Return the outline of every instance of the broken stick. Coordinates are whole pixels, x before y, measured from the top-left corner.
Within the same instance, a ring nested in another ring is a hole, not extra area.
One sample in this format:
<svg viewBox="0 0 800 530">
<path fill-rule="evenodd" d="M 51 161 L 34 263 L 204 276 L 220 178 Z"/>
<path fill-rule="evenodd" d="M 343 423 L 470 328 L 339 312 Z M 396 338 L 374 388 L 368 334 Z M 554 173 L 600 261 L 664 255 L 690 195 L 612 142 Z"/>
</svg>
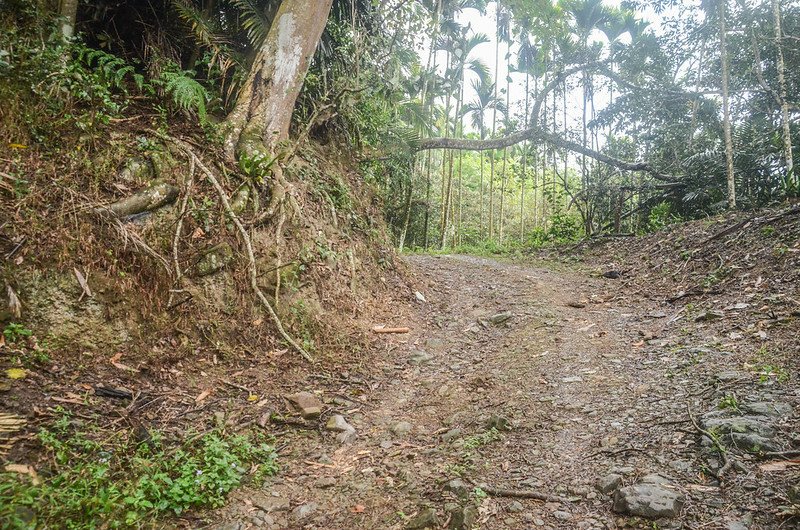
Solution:
<svg viewBox="0 0 800 530">
<path fill-rule="evenodd" d="M 410 328 L 406 327 L 386 327 L 376 326 L 372 328 L 373 333 L 384 334 L 402 334 L 410 332 Z"/>
</svg>

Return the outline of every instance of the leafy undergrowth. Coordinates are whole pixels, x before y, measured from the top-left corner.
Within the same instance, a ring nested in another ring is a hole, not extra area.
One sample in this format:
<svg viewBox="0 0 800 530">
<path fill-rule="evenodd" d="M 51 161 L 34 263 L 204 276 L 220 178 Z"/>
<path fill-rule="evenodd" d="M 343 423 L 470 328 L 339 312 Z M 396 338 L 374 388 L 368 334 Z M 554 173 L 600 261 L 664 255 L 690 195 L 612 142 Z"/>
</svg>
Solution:
<svg viewBox="0 0 800 530">
<path fill-rule="evenodd" d="M 127 438 L 101 430 L 63 411 L 61 417 L 48 428 L 37 433 L 46 467 L 39 469 L 39 474 L 31 468 L 22 468 L 22 473 L 9 472 L 0 474 L 0 519 L 7 528 L 57 527 L 62 528 L 114 528 L 144 525 L 158 516 L 181 513 L 192 508 L 221 506 L 228 493 L 246 480 L 257 484 L 278 471 L 277 456 L 269 440 L 263 435 L 231 435 L 219 430 L 189 436 L 180 444 L 168 443 L 157 430 L 146 433 L 139 440 L 134 436 Z"/>
</svg>

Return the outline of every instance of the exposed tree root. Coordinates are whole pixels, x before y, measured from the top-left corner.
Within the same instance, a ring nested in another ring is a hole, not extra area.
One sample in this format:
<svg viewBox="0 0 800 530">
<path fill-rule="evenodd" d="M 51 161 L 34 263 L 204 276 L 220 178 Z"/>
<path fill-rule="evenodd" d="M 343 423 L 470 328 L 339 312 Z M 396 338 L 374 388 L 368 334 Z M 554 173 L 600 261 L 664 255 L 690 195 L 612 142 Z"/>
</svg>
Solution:
<svg viewBox="0 0 800 530">
<path fill-rule="evenodd" d="M 288 334 L 276 312 L 258 285 L 257 279 L 258 277 L 256 263 L 251 239 L 246 229 L 232 208 L 227 194 L 214 174 L 197 156 L 188 144 L 178 139 L 169 137 L 168 140 L 180 148 L 194 163 L 207 178 L 217 192 L 224 209 L 236 227 L 244 241 L 248 263 L 250 285 L 257 298 L 267 311 L 282 338 L 308 361 L 313 362 L 311 355 Z"/>
<path fill-rule="evenodd" d="M 172 255 L 175 274 L 174 288 L 170 290 L 169 300 L 167 305 L 170 309 L 177 306 L 173 302 L 173 295 L 182 291 L 180 283 L 183 276 L 183 272 L 180 266 L 179 255 L 179 246 L 182 233 L 183 221 L 187 211 L 190 195 L 194 180 L 195 168 L 194 158 L 190 158 L 190 167 L 189 176 L 183 190 L 184 195 L 181 204 L 172 245 Z M 183 303 L 192 298 L 190 297 L 179 303 Z"/>
<path fill-rule="evenodd" d="M 117 218 L 114 213 L 106 209 L 101 208 L 97 208 L 92 210 L 99 219 L 107 222 L 113 226 L 122 239 L 124 244 L 131 242 L 135 248 L 162 264 L 168 275 L 172 275 L 173 271 L 167 259 L 152 248 L 136 233 L 127 229 L 121 220 Z"/>
<path fill-rule="evenodd" d="M 687 413 L 692 424 L 699 433 L 708 438 L 717 450 L 722 460 L 723 465 L 713 477 L 720 482 L 721 486 L 724 482 L 724 476 L 731 468 L 735 466 L 739 469 L 740 468 L 739 464 L 735 460 L 728 457 L 727 450 L 719 441 L 718 437 L 713 435 L 712 433 L 700 427 L 695 418 L 691 410 L 689 403 L 687 401 Z"/>
</svg>

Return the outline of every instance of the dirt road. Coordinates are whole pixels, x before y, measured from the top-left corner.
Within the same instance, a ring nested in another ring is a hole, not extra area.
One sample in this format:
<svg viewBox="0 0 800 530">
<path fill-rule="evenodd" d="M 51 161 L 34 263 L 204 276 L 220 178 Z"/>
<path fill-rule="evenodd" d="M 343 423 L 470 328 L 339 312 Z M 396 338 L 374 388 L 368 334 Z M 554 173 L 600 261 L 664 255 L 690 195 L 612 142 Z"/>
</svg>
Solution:
<svg viewBox="0 0 800 530">
<path fill-rule="evenodd" d="M 764 511 L 753 493 L 764 487 L 756 477 L 738 473 L 736 481 L 721 489 L 713 477 L 688 411 L 698 416 L 713 409 L 721 388 L 715 374 L 738 363 L 734 354 L 699 347 L 708 343 L 704 327 L 687 321 L 683 310 L 658 305 L 625 293 L 620 282 L 560 267 L 537 267 L 464 256 L 408 257 L 419 278 L 416 288 L 423 296 L 409 335 L 387 335 L 373 372 L 384 375 L 363 380 L 344 373 L 328 387 L 308 387 L 326 403 L 321 422 L 308 429 L 288 427 L 279 438 L 285 471 L 262 490 L 241 490 L 217 518 L 223 528 L 310 528 L 329 529 L 437 527 L 511 529 L 534 528 L 653 528 L 652 523 L 612 511 L 611 490 L 637 483 L 644 477 L 658 472 L 662 487 L 680 497 L 675 519 L 660 521 L 658 528 L 725 528 L 734 523 L 750 524 L 750 512 L 757 513 L 752 528 L 771 528 L 772 514 Z M 323 425 L 335 413 L 356 429 L 356 440 L 342 445 Z M 758 399 L 798 399 L 774 388 L 765 395 Z M 532 493 L 561 498 L 544 500 L 508 496 Z M 605 492 L 597 489 L 598 480 L 607 482 Z M 726 384 L 752 386 L 749 380 Z"/>
</svg>

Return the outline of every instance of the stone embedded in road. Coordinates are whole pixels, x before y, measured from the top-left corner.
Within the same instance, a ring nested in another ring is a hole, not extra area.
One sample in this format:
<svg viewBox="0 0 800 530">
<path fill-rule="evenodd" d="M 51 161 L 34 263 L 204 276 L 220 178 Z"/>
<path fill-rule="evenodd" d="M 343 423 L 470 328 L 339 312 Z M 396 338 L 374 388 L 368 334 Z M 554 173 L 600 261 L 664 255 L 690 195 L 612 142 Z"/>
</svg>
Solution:
<svg viewBox="0 0 800 530">
<path fill-rule="evenodd" d="M 453 493 L 459 497 L 467 497 L 470 492 L 470 487 L 461 479 L 457 478 L 448 482 L 447 486 L 447 490 Z"/>
<path fill-rule="evenodd" d="M 440 528 L 441 524 L 435 510 L 432 508 L 424 508 L 414 517 L 407 523 L 406 528 L 408 530 L 413 530 L 436 529 Z"/>
<path fill-rule="evenodd" d="M 409 363 L 419 365 L 429 363 L 433 358 L 433 356 L 422 350 L 415 350 L 409 358 Z"/>
<path fill-rule="evenodd" d="M 746 402 L 739 405 L 742 411 L 748 414 L 756 416 L 786 417 L 792 413 L 792 406 L 786 403 L 778 402 Z"/>
<path fill-rule="evenodd" d="M 564 383 L 576 383 L 583 382 L 583 381 L 582 377 L 578 376 L 569 376 L 562 379 L 563 384 Z"/>
<path fill-rule="evenodd" d="M 491 324 L 495 325 L 499 325 L 504 323 L 510 320 L 513 316 L 512 312 L 502 312 L 491 316 L 488 320 Z"/>
<path fill-rule="evenodd" d="M 685 497 L 679 493 L 663 477 L 650 475 L 646 477 L 647 481 L 618 489 L 614 494 L 613 505 L 613 510 L 619 513 L 655 519 L 676 517 L 681 511 L 685 503 Z"/>
<path fill-rule="evenodd" d="M 412 424 L 406 421 L 400 421 L 391 427 L 391 432 L 397 436 L 403 436 L 409 433 L 413 428 Z"/>
<path fill-rule="evenodd" d="M 449 522 L 447 526 L 448 530 L 470 530 L 475 524 L 477 517 L 477 509 L 474 505 L 461 506 L 457 504 L 448 504 L 444 507 L 448 514 Z"/>
<path fill-rule="evenodd" d="M 603 477 L 599 478 L 596 484 L 596 488 L 603 494 L 609 494 L 613 492 L 618 489 L 622 482 L 622 475 L 611 473 Z"/>
<path fill-rule="evenodd" d="M 323 404 L 315 395 L 309 392 L 300 392 L 291 395 L 287 395 L 286 399 L 292 404 L 294 408 L 298 410 L 303 418 L 308 419 L 316 419 L 321 413 Z"/>
<path fill-rule="evenodd" d="M 353 442 L 357 436 L 356 429 L 346 421 L 342 415 L 333 415 L 328 420 L 325 427 L 328 430 L 340 433 L 335 437 L 341 444 L 348 444 Z"/>
<path fill-rule="evenodd" d="M 740 449 L 752 452 L 771 451 L 778 451 L 782 448 L 774 439 L 776 432 L 773 422 L 774 418 L 763 416 L 729 416 L 729 411 L 713 411 L 701 417 L 701 425 L 705 430 L 719 434 L 721 442 L 727 445 L 734 445 Z"/>
<path fill-rule="evenodd" d="M 292 511 L 292 516 L 296 521 L 300 521 L 306 518 L 312 514 L 318 509 L 318 505 L 314 503 L 308 503 L 299 506 Z"/>
<path fill-rule="evenodd" d="M 330 417 L 326 423 L 325 429 L 333 431 L 343 432 L 354 428 L 344 419 L 342 415 L 337 414 Z"/>
</svg>

